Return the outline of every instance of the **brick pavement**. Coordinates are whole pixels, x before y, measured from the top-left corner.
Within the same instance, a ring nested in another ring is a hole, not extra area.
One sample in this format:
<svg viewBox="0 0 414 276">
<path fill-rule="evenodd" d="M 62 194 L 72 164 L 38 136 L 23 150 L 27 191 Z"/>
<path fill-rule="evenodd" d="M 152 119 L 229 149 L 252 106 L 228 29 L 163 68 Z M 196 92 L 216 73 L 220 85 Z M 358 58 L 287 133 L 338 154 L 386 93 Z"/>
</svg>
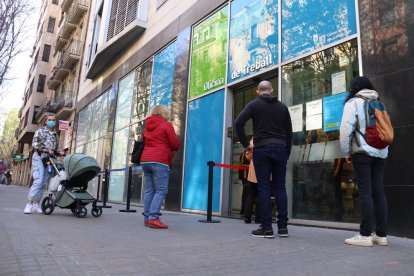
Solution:
<svg viewBox="0 0 414 276">
<path fill-rule="evenodd" d="M 57 208 L 51 216 L 39 214 L 24 215 L 23 210 L 28 189 L 24 187 L 8 186 L 0 185 L 0 275 L 283 275 L 414 275 L 414 240 L 389 236 L 389 246 L 383 247 L 364 248 L 345 245 L 342 241 L 354 233 L 347 231 L 289 225 L 290 238 L 261 239 L 250 236 L 250 231 L 256 228 L 255 224 L 245 225 L 242 220 L 220 218 L 221 224 L 206 224 L 197 222 L 206 216 L 168 212 L 164 212 L 163 219 L 171 227 L 167 230 L 151 229 L 144 227 L 140 208 L 132 207 L 138 209 L 138 213 L 119 213 L 126 206 L 111 204 L 113 209 L 104 209 L 101 217 L 95 218 L 90 215 L 90 205 L 88 205 L 88 216 L 84 218 L 76 218 L 69 210 Z"/>
</svg>

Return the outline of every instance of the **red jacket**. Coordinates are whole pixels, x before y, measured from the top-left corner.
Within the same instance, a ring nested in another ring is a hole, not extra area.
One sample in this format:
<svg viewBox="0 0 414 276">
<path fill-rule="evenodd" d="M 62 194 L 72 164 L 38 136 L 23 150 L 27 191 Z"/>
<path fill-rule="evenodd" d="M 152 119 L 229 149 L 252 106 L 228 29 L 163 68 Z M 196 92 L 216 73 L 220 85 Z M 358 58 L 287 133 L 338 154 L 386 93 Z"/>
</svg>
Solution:
<svg viewBox="0 0 414 276">
<path fill-rule="evenodd" d="M 143 152 L 140 161 L 143 162 L 156 162 L 165 164 L 172 165 L 173 151 L 179 150 L 180 143 L 176 135 L 172 124 L 160 116 L 151 116 L 146 119 L 145 124 L 144 138 L 145 140 L 144 144 L 145 144 Z"/>
</svg>

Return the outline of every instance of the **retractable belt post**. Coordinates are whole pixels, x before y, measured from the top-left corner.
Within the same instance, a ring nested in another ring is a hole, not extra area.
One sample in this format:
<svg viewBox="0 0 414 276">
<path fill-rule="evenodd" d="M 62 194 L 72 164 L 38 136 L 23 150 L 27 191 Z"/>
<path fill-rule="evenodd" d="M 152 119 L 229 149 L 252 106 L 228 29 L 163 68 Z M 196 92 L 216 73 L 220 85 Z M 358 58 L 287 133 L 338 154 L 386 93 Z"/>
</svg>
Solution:
<svg viewBox="0 0 414 276">
<path fill-rule="evenodd" d="M 98 179 L 97 194 L 97 202 L 100 202 L 100 194 L 101 180 L 101 176 L 102 175 L 98 174 Z"/>
<path fill-rule="evenodd" d="M 199 222 L 208 223 L 219 223 L 222 221 L 216 220 L 212 220 L 212 207 L 213 187 L 213 171 L 215 164 L 213 161 L 209 161 L 208 163 L 207 161 L 208 169 L 208 190 L 207 209 L 207 220 L 199 220 Z"/>
<path fill-rule="evenodd" d="M 103 186 L 103 205 L 100 207 L 105 208 L 112 208 L 112 206 L 109 206 L 105 203 L 107 203 L 108 196 L 109 178 L 109 170 L 107 169 L 105 169 L 105 173 L 104 178 L 105 183 L 101 186 Z"/>
<path fill-rule="evenodd" d="M 128 177 L 128 183 L 127 196 L 127 200 L 126 209 L 120 210 L 118 211 L 121 212 L 136 212 L 136 210 L 131 210 L 130 207 L 131 190 L 132 182 L 132 167 L 131 165 L 128 169 L 129 174 Z"/>
</svg>

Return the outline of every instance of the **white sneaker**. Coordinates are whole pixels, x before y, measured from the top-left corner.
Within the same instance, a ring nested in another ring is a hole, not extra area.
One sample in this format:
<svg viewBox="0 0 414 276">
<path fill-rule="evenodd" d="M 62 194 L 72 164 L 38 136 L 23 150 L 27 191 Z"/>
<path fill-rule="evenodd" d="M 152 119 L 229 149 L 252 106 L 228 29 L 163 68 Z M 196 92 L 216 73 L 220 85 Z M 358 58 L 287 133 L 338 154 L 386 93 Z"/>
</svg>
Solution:
<svg viewBox="0 0 414 276">
<path fill-rule="evenodd" d="M 345 243 L 348 244 L 352 245 L 361 246 L 372 247 L 373 245 L 373 241 L 371 236 L 363 236 L 358 233 L 353 237 L 345 240 Z"/>
<path fill-rule="evenodd" d="M 32 210 L 32 205 L 28 203 L 28 205 L 27 203 L 24 210 L 24 214 L 31 214 Z"/>
<path fill-rule="evenodd" d="M 42 209 L 40 208 L 39 204 L 33 204 L 32 207 L 32 212 L 38 213 L 42 213 Z"/>
<path fill-rule="evenodd" d="M 372 240 L 374 244 L 377 244 L 383 246 L 387 246 L 387 238 L 385 237 L 380 237 L 375 234 L 372 235 Z"/>
</svg>

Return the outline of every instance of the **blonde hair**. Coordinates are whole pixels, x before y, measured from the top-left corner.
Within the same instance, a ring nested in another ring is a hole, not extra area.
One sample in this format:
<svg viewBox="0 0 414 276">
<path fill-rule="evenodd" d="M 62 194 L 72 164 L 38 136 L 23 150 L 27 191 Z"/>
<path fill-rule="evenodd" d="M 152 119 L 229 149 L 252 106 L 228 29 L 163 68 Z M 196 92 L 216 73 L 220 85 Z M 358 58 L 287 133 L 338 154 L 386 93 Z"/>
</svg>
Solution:
<svg viewBox="0 0 414 276">
<path fill-rule="evenodd" d="M 170 119 L 170 112 L 169 108 L 164 105 L 156 105 L 151 109 L 150 116 L 160 116 L 164 118 L 165 120 L 169 121 Z"/>
</svg>

